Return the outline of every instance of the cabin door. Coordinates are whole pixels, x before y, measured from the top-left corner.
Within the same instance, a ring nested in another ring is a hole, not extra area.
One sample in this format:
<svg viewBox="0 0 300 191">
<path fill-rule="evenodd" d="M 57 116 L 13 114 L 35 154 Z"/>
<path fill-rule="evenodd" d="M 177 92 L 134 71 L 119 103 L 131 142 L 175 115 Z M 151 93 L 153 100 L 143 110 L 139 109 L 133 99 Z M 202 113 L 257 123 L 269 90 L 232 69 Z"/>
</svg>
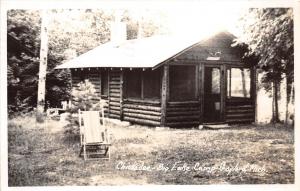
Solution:
<svg viewBox="0 0 300 191">
<path fill-rule="evenodd" d="M 222 84 L 221 77 L 221 68 L 219 67 L 215 67 L 207 66 L 205 67 L 204 68 L 204 89 L 203 120 L 205 123 L 220 122 L 221 120 L 221 82 Z"/>
</svg>

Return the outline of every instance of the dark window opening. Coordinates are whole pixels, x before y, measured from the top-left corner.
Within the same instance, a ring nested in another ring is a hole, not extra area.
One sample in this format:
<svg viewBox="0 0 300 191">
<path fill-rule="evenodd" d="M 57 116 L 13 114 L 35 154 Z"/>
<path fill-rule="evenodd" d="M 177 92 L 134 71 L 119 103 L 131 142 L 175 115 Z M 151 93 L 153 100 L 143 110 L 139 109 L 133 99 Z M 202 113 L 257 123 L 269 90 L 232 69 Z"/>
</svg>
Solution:
<svg viewBox="0 0 300 191">
<path fill-rule="evenodd" d="M 170 66 L 169 74 L 170 96 L 170 100 L 173 101 L 182 101 L 195 100 L 196 98 L 196 66 L 192 65 L 189 66 L 186 65 L 182 66 Z"/>
<path fill-rule="evenodd" d="M 127 71 L 126 74 L 126 97 L 128 98 L 149 99 L 159 99 L 160 97 L 160 87 L 161 79 L 160 81 L 161 75 L 161 71 L 157 69 L 152 71 L 153 70 L 145 70 L 147 71 L 137 70 Z"/>
<path fill-rule="evenodd" d="M 109 90 L 108 86 L 108 82 L 109 84 L 108 79 L 108 71 L 102 71 L 101 74 L 101 96 L 108 96 L 108 88 Z"/>
<path fill-rule="evenodd" d="M 152 70 L 154 71 L 149 70 L 142 72 L 143 78 L 143 98 L 154 99 L 159 99 L 160 97 L 160 85 L 161 81 L 160 80 L 161 74 L 160 70 L 156 69 L 158 70 Z"/>
<path fill-rule="evenodd" d="M 251 80 L 250 73 L 250 69 L 244 68 L 229 68 L 231 69 L 227 69 L 227 98 L 236 98 L 234 97 L 241 98 L 250 98 L 250 90 Z"/>
<path fill-rule="evenodd" d="M 127 98 L 141 98 L 141 71 L 139 70 L 134 70 L 130 71 L 127 71 L 126 74 L 126 80 L 127 82 L 126 87 L 127 91 L 126 92 Z"/>
</svg>

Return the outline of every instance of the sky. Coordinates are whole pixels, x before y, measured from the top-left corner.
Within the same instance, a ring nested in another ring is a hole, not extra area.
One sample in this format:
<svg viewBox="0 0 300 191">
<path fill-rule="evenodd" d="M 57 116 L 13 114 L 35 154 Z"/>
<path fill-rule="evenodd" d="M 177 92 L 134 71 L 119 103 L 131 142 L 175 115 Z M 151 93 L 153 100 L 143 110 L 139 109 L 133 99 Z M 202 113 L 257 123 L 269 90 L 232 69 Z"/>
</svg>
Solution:
<svg viewBox="0 0 300 191">
<path fill-rule="evenodd" d="M 224 7 L 212 5 L 206 5 L 202 6 L 200 5 L 198 6 L 189 6 L 182 8 L 176 8 L 168 10 L 169 19 L 169 23 L 171 26 L 172 30 L 175 34 L 182 35 L 186 34 L 194 36 L 195 35 L 208 35 L 217 31 L 223 30 L 227 30 L 232 33 L 236 35 L 240 34 L 240 30 L 236 27 L 238 20 L 243 13 L 247 9 L 236 8 L 228 9 L 228 7 Z"/>
<path fill-rule="evenodd" d="M 293 4 L 293 0 L 243 0 L 185 0 L 187 1 L 179 0 L 157 0 L 149 1 L 142 0 L 138 1 L 130 0 L 121 1 L 113 0 L 88 0 L 84 1 L 76 0 L 42 0 L 44 1 L 36 0 L 2 0 L 2 6 L 9 8 L 27 8 L 31 9 L 68 8 L 74 9 L 75 8 L 84 9 L 88 8 L 97 9 L 107 9 L 111 10 L 122 9 L 129 9 L 136 13 L 136 17 L 149 16 L 159 20 L 166 19 L 166 23 L 173 34 L 178 35 L 192 36 L 196 35 L 209 34 L 218 30 L 227 30 L 237 36 L 241 33 L 240 29 L 236 27 L 238 20 L 243 13 L 246 12 L 249 7 L 289 7 Z M 147 10 L 158 10 L 163 14 L 153 15 L 147 15 Z"/>
<path fill-rule="evenodd" d="M 16 0 L 9 0 L 11 1 L 3 0 L 8 3 L 7 7 L 18 8 L 32 8 L 36 9 L 45 8 L 78 8 L 83 9 L 87 8 L 100 9 L 128 9 L 135 13 L 137 18 L 140 17 L 147 17 L 149 16 L 159 20 L 166 19 L 166 23 L 174 35 L 189 35 L 191 36 L 201 34 L 208 34 L 218 30 L 226 29 L 234 34 L 239 34 L 240 31 L 235 27 L 238 19 L 243 12 L 247 10 L 244 4 L 238 3 L 243 1 L 228 1 L 205 0 L 175 1 L 103 1 L 87 1 L 92 3 L 83 3 L 80 1 L 73 0 L 71 4 L 70 1 L 55 1 L 55 0 L 39 2 L 32 0 L 20 1 L 18 3 L 11 3 L 19 1 Z M 146 15 L 151 13 L 151 11 L 148 14 L 146 10 L 156 10 L 162 13 L 157 15 Z"/>
<path fill-rule="evenodd" d="M 218 5 L 214 4 L 186 3 L 171 5 L 173 4 L 163 4 L 160 6 L 149 6 L 141 8 L 135 7 L 129 7 L 130 12 L 133 12 L 137 20 L 143 17 L 149 17 L 160 22 L 164 22 L 170 30 L 173 35 L 196 36 L 208 35 L 217 31 L 226 30 L 238 36 L 241 32 L 237 25 L 239 18 L 247 11 L 247 7 L 237 6 L 231 6 L 222 4 Z M 152 14 L 155 12 L 161 14 Z"/>
</svg>

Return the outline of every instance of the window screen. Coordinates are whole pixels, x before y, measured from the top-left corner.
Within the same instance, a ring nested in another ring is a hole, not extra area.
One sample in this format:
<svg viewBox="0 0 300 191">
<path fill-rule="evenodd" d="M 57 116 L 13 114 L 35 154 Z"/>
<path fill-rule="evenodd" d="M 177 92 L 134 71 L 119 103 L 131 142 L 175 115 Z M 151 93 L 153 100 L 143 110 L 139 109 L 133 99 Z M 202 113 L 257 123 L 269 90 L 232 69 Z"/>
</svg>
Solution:
<svg viewBox="0 0 300 191">
<path fill-rule="evenodd" d="M 133 70 L 131 71 L 127 71 L 126 74 L 126 91 L 127 89 L 126 94 L 128 98 L 141 98 L 141 71 L 139 70 Z"/>
<path fill-rule="evenodd" d="M 250 86 L 251 80 L 250 73 L 250 69 L 240 68 L 232 68 L 227 70 L 227 97 L 232 98 L 230 97 L 235 97 L 250 98 Z"/>
<path fill-rule="evenodd" d="M 143 72 L 142 71 L 143 83 L 144 83 L 143 88 L 144 86 L 143 91 L 144 89 L 143 95 L 145 99 L 149 98 L 150 99 L 156 98 L 160 98 L 160 85 L 161 71 L 158 69 L 154 70 L 147 70 Z"/>
<path fill-rule="evenodd" d="M 218 68 L 212 68 L 212 83 L 211 81 L 212 86 L 211 93 L 214 94 L 220 94 L 220 69 Z"/>
<path fill-rule="evenodd" d="M 169 80 L 170 86 L 170 100 L 173 101 L 178 101 L 195 100 L 196 96 L 195 79 L 196 81 L 196 66 L 189 66 L 185 65 L 183 66 L 170 66 L 169 74 L 170 78 Z"/>
</svg>

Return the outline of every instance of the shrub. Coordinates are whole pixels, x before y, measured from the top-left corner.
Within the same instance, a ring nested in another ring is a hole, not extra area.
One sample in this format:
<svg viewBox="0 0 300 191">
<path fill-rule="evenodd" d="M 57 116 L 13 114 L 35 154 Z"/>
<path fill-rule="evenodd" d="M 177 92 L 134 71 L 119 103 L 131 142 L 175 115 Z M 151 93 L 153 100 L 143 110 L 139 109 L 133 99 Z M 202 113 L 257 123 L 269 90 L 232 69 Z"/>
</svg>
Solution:
<svg viewBox="0 0 300 191">
<path fill-rule="evenodd" d="M 101 99 L 99 95 L 96 92 L 96 90 L 94 86 L 89 80 L 85 80 L 84 82 L 80 82 L 77 89 L 73 88 L 72 93 L 73 98 L 74 100 L 72 103 L 72 107 L 68 109 L 69 114 L 66 119 L 69 123 L 65 126 L 64 127 L 65 131 L 64 131 L 66 135 L 73 136 L 79 135 L 78 109 L 79 111 L 79 109 L 83 111 L 98 110 L 106 104 L 104 100 L 102 100 Z M 100 99 L 100 101 L 97 102 L 93 101 L 93 97 L 94 98 Z"/>
</svg>

